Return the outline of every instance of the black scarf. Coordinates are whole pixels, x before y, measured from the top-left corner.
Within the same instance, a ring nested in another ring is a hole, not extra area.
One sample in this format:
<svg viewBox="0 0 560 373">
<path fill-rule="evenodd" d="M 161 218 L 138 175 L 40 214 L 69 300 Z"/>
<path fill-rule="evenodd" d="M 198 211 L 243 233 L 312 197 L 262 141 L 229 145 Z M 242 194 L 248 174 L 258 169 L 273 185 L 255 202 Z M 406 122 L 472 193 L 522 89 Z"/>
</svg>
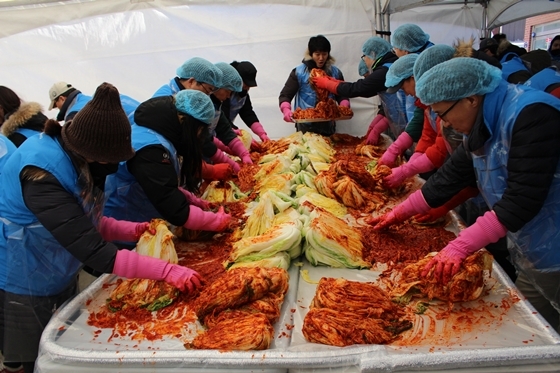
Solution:
<svg viewBox="0 0 560 373">
<path fill-rule="evenodd" d="M 57 120 L 60 121 L 64 121 L 66 113 L 68 109 L 68 108 L 75 98 L 82 91 L 76 90 L 74 91 L 68 95 L 63 105 L 60 109 L 59 113 L 57 116 Z"/>
</svg>

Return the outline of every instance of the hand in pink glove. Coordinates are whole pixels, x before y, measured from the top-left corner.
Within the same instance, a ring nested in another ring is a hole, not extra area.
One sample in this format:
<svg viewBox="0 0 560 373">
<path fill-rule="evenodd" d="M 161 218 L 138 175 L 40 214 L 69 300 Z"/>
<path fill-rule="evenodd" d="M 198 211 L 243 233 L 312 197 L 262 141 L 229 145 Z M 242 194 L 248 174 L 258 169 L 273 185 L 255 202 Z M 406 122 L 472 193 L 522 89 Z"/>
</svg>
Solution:
<svg viewBox="0 0 560 373">
<path fill-rule="evenodd" d="M 219 150 L 231 154 L 232 152 L 230 148 L 224 144 L 223 143 L 223 142 L 216 137 L 213 137 L 213 142 Z"/>
<path fill-rule="evenodd" d="M 220 207 L 217 213 L 203 211 L 196 206 L 191 205 L 188 218 L 183 226 L 188 229 L 220 232 L 226 229 L 231 219 L 231 215 L 224 212 L 223 206 Z"/>
<path fill-rule="evenodd" d="M 392 168 L 392 174 L 385 177 L 383 181 L 389 188 L 394 188 L 400 185 L 407 178 L 417 174 L 429 171 L 436 168 L 425 153 L 410 161 L 396 168 Z"/>
<path fill-rule="evenodd" d="M 163 280 L 184 292 L 186 288 L 191 292 L 202 285 L 203 281 L 202 277 L 195 271 L 191 269 L 159 259 L 139 254 L 135 252 L 127 250 L 118 250 L 116 256 L 113 271 L 116 275 L 127 278 L 141 278 L 155 280 Z"/>
<path fill-rule="evenodd" d="M 421 223 L 432 222 L 444 216 L 451 210 L 463 203 L 469 199 L 478 195 L 480 191 L 474 187 L 466 187 L 458 193 L 443 205 L 439 207 L 430 209 L 429 211 L 424 214 L 415 215 L 414 218 L 417 222 Z"/>
<path fill-rule="evenodd" d="M 456 239 L 452 241 L 429 262 L 424 268 L 421 274 L 423 277 L 427 276 L 432 268 L 435 267 L 433 274 L 437 280 L 446 285 L 451 279 L 460 269 L 462 263 L 465 258 L 490 243 L 494 243 L 506 235 L 507 229 L 501 224 L 493 211 L 488 211 L 483 216 L 479 217 L 475 223 L 462 231 Z"/>
<path fill-rule="evenodd" d="M 383 116 L 382 117 L 379 121 L 377 121 L 373 128 L 369 132 L 366 138 L 366 144 L 369 145 L 376 145 L 382 132 L 384 132 L 389 126 L 389 122 L 387 118 Z"/>
<path fill-rule="evenodd" d="M 402 132 L 396 140 L 388 148 L 380 159 L 378 163 L 381 165 L 385 165 L 391 167 L 393 167 L 398 156 L 404 153 L 414 142 L 410 135 L 406 132 Z"/>
<path fill-rule="evenodd" d="M 228 146 L 234 154 L 241 158 L 243 163 L 246 164 L 253 164 L 249 151 L 247 149 L 239 139 L 240 138 L 234 138 L 233 140 L 229 142 Z"/>
<path fill-rule="evenodd" d="M 259 136 L 262 142 L 267 141 L 271 139 L 269 138 L 261 123 L 257 122 L 256 122 L 252 124 L 250 128 L 255 134 Z"/>
<path fill-rule="evenodd" d="M 202 178 L 206 180 L 224 180 L 230 178 L 234 172 L 232 168 L 229 164 L 225 163 L 220 163 L 213 165 L 203 162 L 202 171 Z"/>
<path fill-rule="evenodd" d="M 281 106 L 280 104 L 280 109 L 283 114 L 283 118 L 285 122 L 293 122 L 292 116 L 291 105 L 289 102 L 282 102 Z"/>
<path fill-rule="evenodd" d="M 339 104 L 339 106 L 346 107 L 350 107 L 350 101 L 345 99 L 346 100 L 342 100 Z"/>
<path fill-rule="evenodd" d="M 136 242 L 144 232 L 150 228 L 150 222 L 141 222 L 141 223 L 118 220 L 110 217 L 103 216 L 101 219 L 98 230 L 105 241 L 117 241 Z"/>
<path fill-rule="evenodd" d="M 225 154 L 225 153 L 218 149 L 214 155 L 210 158 L 214 164 L 225 163 L 231 166 L 231 167 L 236 175 L 239 170 L 240 170 L 240 166 L 232 159 Z"/>
<path fill-rule="evenodd" d="M 321 77 L 316 77 L 311 79 L 313 84 L 314 85 L 319 88 L 324 89 L 325 89 L 331 93 L 335 94 L 339 94 L 337 92 L 338 85 L 343 81 L 341 81 L 329 76 L 325 76 Z"/>
<path fill-rule="evenodd" d="M 366 223 L 374 226 L 373 229 L 379 230 L 398 223 L 403 222 L 416 214 L 423 213 L 429 210 L 430 206 L 426 202 L 422 194 L 421 190 L 418 190 L 413 193 L 403 202 L 397 206 L 390 212 L 380 217 L 375 218 L 371 217 L 366 219 Z"/>
<path fill-rule="evenodd" d="M 186 199 L 190 205 L 193 205 L 201 208 L 202 209 L 206 209 L 206 210 L 210 208 L 210 204 L 209 202 L 198 197 L 189 191 L 179 186 L 179 190 L 184 194 Z"/>
</svg>

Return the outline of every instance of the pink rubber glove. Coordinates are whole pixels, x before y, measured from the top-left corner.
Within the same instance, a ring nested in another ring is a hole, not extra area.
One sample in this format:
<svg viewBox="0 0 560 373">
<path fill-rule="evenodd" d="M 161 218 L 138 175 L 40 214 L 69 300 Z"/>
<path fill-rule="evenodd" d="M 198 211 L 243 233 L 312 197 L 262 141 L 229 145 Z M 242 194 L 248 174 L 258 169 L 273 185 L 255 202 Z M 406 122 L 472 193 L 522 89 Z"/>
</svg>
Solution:
<svg viewBox="0 0 560 373">
<path fill-rule="evenodd" d="M 232 129 L 234 133 L 238 136 L 241 136 L 242 134 L 240 129 Z"/>
<path fill-rule="evenodd" d="M 263 142 L 266 141 L 270 140 L 270 139 L 267 134 L 262 125 L 260 122 L 254 122 L 250 127 L 251 129 Z"/>
<path fill-rule="evenodd" d="M 139 254 L 135 252 L 127 250 L 118 250 L 116 255 L 113 273 L 119 276 L 127 278 L 139 278 L 155 280 L 163 280 L 184 292 L 186 288 L 191 292 L 201 285 L 203 281 L 202 277 L 195 271 L 191 269 L 159 259 Z"/>
<path fill-rule="evenodd" d="M 220 207 L 217 213 L 203 211 L 199 207 L 191 205 L 189 215 L 187 220 L 183 226 L 188 229 L 195 230 L 214 231 L 219 232 L 226 229 L 231 219 L 231 215 L 224 212 L 223 206 Z"/>
<path fill-rule="evenodd" d="M 230 148 L 224 144 L 223 143 L 222 141 L 215 137 L 213 137 L 213 142 L 216 146 L 219 149 L 226 153 L 231 154 L 232 152 Z"/>
<path fill-rule="evenodd" d="M 373 119 L 368 128 L 368 129 L 366 133 L 366 137 L 368 136 L 371 131 L 380 120 L 384 118 L 384 116 L 380 114 L 377 114 Z"/>
<path fill-rule="evenodd" d="M 281 106 L 280 104 L 280 109 L 283 114 L 283 118 L 285 122 L 293 122 L 292 116 L 291 105 L 289 102 L 282 102 Z"/>
<path fill-rule="evenodd" d="M 436 168 L 426 154 L 422 154 L 414 159 L 398 167 L 392 169 L 392 174 L 385 177 L 383 181 L 388 187 L 393 188 L 397 187 L 406 179 L 417 174 L 425 172 L 430 171 Z"/>
<path fill-rule="evenodd" d="M 141 222 L 141 223 L 118 220 L 110 217 L 103 216 L 101 219 L 98 230 L 105 241 L 117 241 L 136 242 L 145 231 L 149 229 L 150 225 L 149 222 Z"/>
<path fill-rule="evenodd" d="M 376 145 L 382 132 L 384 132 L 389 126 L 389 122 L 387 118 L 383 116 L 382 117 L 378 122 L 377 120 L 377 122 L 368 134 L 366 140 L 366 144 L 369 145 Z"/>
<path fill-rule="evenodd" d="M 380 217 L 373 218 L 373 217 L 366 219 L 366 223 L 374 226 L 373 229 L 378 230 L 385 228 L 391 225 L 406 221 L 408 219 L 414 215 L 427 212 L 431 207 L 426 202 L 422 194 L 421 190 L 418 190 L 413 193 L 404 201 L 393 209 L 391 212 L 387 213 Z"/>
<path fill-rule="evenodd" d="M 234 155 L 236 155 L 241 158 L 243 163 L 246 164 L 253 164 L 249 151 L 247 149 L 239 139 L 240 138 L 236 138 L 229 142 L 228 146 L 231 150 Z"/>
<path fill-rule="evenodd" d="M 350 101 L 345 99 L 346 100 L 342 100 L 339 104 L 339 106 L 346 107 L 350 107 Z"/>
<path fill-rule="evenodd" d="M 179 187 L 179 190 L 185 195 L 186 199 L 190 205 L 193 205 L 199 207 L 199 208 L 208 210 L 210 208 L 210 204 L 209 202 L 198 197 L 189 191 Z"/>
<path fill-rule="evenodd" d="M 436 266 L 433 275 L 439 281 L 445 284 L 449 282 L 454 275 L 459 271 L 464 259 L 488 244 L 496 242 L 507 234 L 507 230 L 504 225 L 500 223 L 497 217 L 493 211 L 488 211 L 482 216 L 478 218 L 474 224 L 462 231 L 456 239 L 452 241 L 427 264 L 421 274 L 421 276 L 427 276 L 432 267 Z"/>
<path fill-rule="evenodd" d="M 412 162 L 417 158 L 424 154 L 425 153 L 418 152 L 414 152 L 408 161 L 408 162 Z"/>
<path fill-rule="evenodd" d="M 410 135 L 406 132 L 402 132 L 396 140 L 388 148 L 380 159 L 378 163 L 381 165 L 386 165 L 390 167 L 393 167 L 398 156 L 404 153 L 414 142 Z"/>
<path fill-rule="evenodd" d="M 214 164 L 225 163 L 231 166 L 231 167 L 236 175 L 239 170 L 240 170 L 240 166 L 232 159 L 225 154 L 225 153 L 218 149 L 214 155 L 210 158 L 211 160 Z"/>
</svg>

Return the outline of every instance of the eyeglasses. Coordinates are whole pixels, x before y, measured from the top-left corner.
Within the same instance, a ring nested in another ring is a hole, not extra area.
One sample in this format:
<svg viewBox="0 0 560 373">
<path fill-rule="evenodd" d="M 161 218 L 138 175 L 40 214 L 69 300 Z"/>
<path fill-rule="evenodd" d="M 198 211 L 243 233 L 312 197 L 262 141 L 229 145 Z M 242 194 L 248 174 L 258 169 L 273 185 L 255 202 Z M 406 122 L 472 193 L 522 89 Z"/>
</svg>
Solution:
<svg viewBox="0 0 560 373">
<path fill-rule="evenodd" d="M 196 83 L 201 86 L 204 92 L 208 95 L 209 95 L 217 91 L 218 90 L 214 87 L 210 88 L 208 87 L 210 86 L 205 83 L 202 83 L 198 82 Z"/>
<path fill-rule="evenodd" d="M 457 104 L 457 103 L 462 100 L 461 99 L 457 100 L 446 110 L 441 114 L 438 114 L 436 113 L 441 120 L 444 120 L 445 115 L 447 115 Z"/>
<path fill-rule="evenodd" d="M 361 57 L 362 60 L 366 59 L 364 58 L 369 56 L 366 56 L 368 55 L 363 54 Z"/>
</svg>

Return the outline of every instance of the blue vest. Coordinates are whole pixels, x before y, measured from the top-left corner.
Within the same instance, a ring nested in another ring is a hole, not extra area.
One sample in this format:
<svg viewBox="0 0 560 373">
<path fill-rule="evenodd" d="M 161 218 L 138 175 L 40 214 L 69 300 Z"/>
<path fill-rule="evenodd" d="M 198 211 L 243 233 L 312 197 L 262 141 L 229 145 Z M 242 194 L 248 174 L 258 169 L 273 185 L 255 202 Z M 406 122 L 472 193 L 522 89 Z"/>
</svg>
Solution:
<svg viewBox="0 0 560 373">
<path fill-rule="evenodd" d="M 107 198 L 104 209 L 104 215 L 120 220 L 124 220 L 136 222 L 142 222 L 149 221 L 154 218 L 163 218 L 150 201 L 140 185 L 132 174 L 128 171 L 126 162 L 121 162 L 116 173 L 106 177 L 105 194 Z M 149 145 L 162 145 L 168 150 L 178 175 L 180 171 L 178 157 L 174 146 L 164 137 L 155 131 L 145 127 L 132 124 L 132 145 L 136 152 Z"/>
<path fill-rule="evenodd" d="M 551 85 L 556 83 L 560 83 L 560 73 L 554 67 L 546 68 L 535 74 L 528 80 L 523 84 L 525 85 L 538 90 L 545 91 Z"/>
<path fill-rule="evenodd" d="M 173 78 L 168 84 L 161 87 L 153 94 L 152 98 L 154 97 L 169 96 L 173 95 L 179 92 L 182 88 L 180 88 L 177 84 L 175 80 L 175 78 Z"/>
<path fill-rule="evenodd" d="M 230 98 L 230 109 L 229 118 L 231 122 L 235 122 L 234 121 L 242 107 L 243 107 L 246 101 L 247 97 L 247 94 L 243 97 L 240 96 L 239 93 L 233 92 Z"/>
<path fill-rule="evenodd" d="M 26 137 L 26 138 L 30 138 L 30 137 L 41 133 L 41 131 L 25 128 L 19 128 L 15 130 L 15 132 L 20 134 Z"/>
<path fill-rule="evenodd" d="M 485 143 L 483 155 L 472 154 L 480 191 L 488 206 L 492 209 L 495 203 L 500 200 L 507 186 L 507 165 L 513 127 L 515 120 L 522 109 L 531 104 L 538 102 L 544 103 L 560 111 L 560 101 L 549 94 L 519 85 L 507 84 L 504 80 L 495 91 L 486 95 L 483 110 L 484 122 L 491 135 L 490 139 Z M 545 271 L 560 271 L 560 213 L 560 164 L 559 164 L 545 202 L 538 214 L 529 222 L 517 232 L 508 234 L 515 244 L 511 252 L 515 264 L 521 271 L 525 268 L 534 268 Z"/>
<path fill-rule="evenodd" d="M 91 96 L 87 96 L 80 93 L 75 97 L 74 103 L 69 106 L 66 112 L 65 121 L 69 113 L 75 112 L 79 112 L 92 98 Z M 136 109 L 139 106 L 140 102 L 126 95 L 120 94 L 120 98 L 121 104 L 127 116 L 130 116 Z"/>
<path fill-rule="evenodd" d="M 0 176 L 6 162 L 14 151 L 17 149 L 11 140 L 10 140 L 5 136 L 1 134 L 0 135 Z"/>
<path fill-rule="evenodd" d="M 309 79 L 310 71 L 304 63 L 296 67 L 296 74 L 298 81 L 299 85 L 299 89 L 296 95 L 295 106 L 297 108 L 306 109 L 315 107 L 317 103 L 316 93 L 313 89 L 309 83 Z M 331 68 L 332 77 L 339 79 L 340 75 L 340 70 L 336 66 L 332 65 Z M 329 93 L 329 98 L 335 98 L 335 94 Z"/>
<path fill-rule="evenodd" d="M 54 176 L 68 192 L 75 196 L 76 200 L 81 201 L 78 183 L 78 175 L 71 160 L 58 141 L 44 134 L 27 139 L 8 160 L 0 177 L 0 233 L 0 289 L 16 294 L 42 296 L 48 296 L 58 294 L 68 287 L 74 279 L 82 264 L 64 248 L 58 242 L 49 231 L 45 229 L 35 216 L 25 205 L 19 176 L 22 169 L 27 166 L 33 166 L 46 170 Z"/>
<path fill-rule="evenodd" d="M 507 81 L 510 75 L 517 72 L 522 71 L 530 71 L 525 65 L 522 60 L 516 53 L 510 52 L 503 56 L 501 60 L 502 68 L 502 78 Z M 506 58 L 511 55 L 515 56 L 511 59 L 506 62 Z"/>
<path fill-rule="evenodd" d="M 384 109 L 385 117 L 388 119 L 393 136 L 396 138 L 402 133 L 408 124 L 407 103 L 406 94 L 401 89 L 395 93 L 391 94 L 385 91 L 377 93 Z M 392 64 L 392 62 L 381 65 L 389 68 Z"/>
</svg>

